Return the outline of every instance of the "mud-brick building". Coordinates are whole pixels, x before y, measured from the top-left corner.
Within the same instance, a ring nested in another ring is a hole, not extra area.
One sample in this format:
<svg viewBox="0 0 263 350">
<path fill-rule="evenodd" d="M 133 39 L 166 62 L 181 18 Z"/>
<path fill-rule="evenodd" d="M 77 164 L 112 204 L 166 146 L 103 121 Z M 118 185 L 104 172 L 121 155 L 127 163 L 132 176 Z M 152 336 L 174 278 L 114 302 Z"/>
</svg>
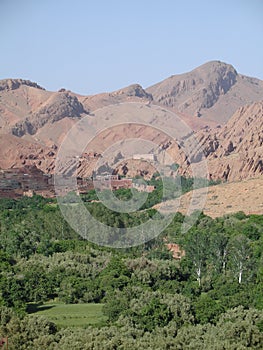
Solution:
<svg viewBox="0 0 263 350">
<path fill-rule="evenodd" d="M 132 180 L 130 179 L 120 179 L 118 180 L 106 180 L 108 181 L 94 180 L 93 182 L 94 188 L 101 190 L 110 189 L 110 190 L 127 189 L 132 187 Z"/>
<path fill-rule="evenodd" d="M 121 178 L 117 175 L 114 175 L 107 174 L 103 175 L 97 175 L 95 179 L 93 182 L 94 188 L 99 189 L 97 190 L 111 189 L 109 190 L 127 189 L 132 187 L 132 179 L 125 178 Z"/>
<path fill-rule="evenodd" d="M 155 190 L 155 186 L 151 185 L 142 184 L 138 183 L 133 183 L 132 186 L 134 188 L 138 191 L 141 192 L 145 192 L 150 193 L 154 191 Z"/>
<path fill-rule="evenodd" d="M 133 157 L 134 160 L 141 160 L 156 161 L 157 158 L 155 154 L 148 153 L 150 154 L 134 154 Z"/>
<path fill-rule="evenodd" d="M 80 194 L 84 194 L 88 192 L 89 191 L 94 189 L 93 181 L 91 179 L 85 178 L 77 177 L 77 185 L 78 191 Z"/>
<path fill-rule="evenodd" d="M 46 190 L 50 188 L 52 182 L 51 175 L 44 174 L 42 171 L 35 166 L 26 166 L 22 168 L 18 168 L 2 169 L 0 171 L 0 190 L 8 191 L 12 191 L 19 190 L 26 191 L 30 190 L 37 191 Z"/>
</svg>

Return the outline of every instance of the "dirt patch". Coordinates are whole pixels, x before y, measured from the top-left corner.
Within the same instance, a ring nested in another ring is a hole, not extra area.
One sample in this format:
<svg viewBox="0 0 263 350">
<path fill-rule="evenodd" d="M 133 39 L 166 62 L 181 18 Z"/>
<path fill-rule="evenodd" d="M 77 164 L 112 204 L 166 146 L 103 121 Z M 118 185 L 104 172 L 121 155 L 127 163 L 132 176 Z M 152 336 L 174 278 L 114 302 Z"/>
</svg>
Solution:
<svg viewBox="0 0 263 350">
<path fill-rule="evenodd" d="M 246 214 L 258 214 L 263 215 L 263 176 L 253 179 L 245 180 L 240 182 L 226 183 L 214 186 L 208 188 L 208 192 L 205 201 L 203 212 L 207 215 L 213 218 L 222 216 L 226 214 L 242 211 Z M 173 211 L 176 203 L 179 208 L 176 210 L 184 214 L 191 214 L 188 212 L 193 193 L 190 192 L 180 197 L 177 201 L 168 201 L 163 204 L 160 210 L 161 212 L 166 213 Z M 205 197 L 205 190 L 203 189 L 196 190 L 195 199 Z M 193 206 L 193 209 L 198 209 L 198 204 L 196 200 Z M 158 205 L 154 208 L 159 209 L 161 205 Z"/>
</svg>

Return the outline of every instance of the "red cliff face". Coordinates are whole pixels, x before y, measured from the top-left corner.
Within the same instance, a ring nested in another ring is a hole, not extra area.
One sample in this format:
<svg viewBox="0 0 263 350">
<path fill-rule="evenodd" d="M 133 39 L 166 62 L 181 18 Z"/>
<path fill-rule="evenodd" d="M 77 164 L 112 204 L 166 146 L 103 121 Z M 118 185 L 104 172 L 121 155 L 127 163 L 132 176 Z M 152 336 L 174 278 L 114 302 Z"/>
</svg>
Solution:
<svg viewBox="0 0 263 350">
<path fill-rule="evenodd" d="M 211 178 L 216 179 L 220 179 L 230 181 L 235 181 L 258 176 L 263 174 L 263 102 L 257 102 L 250 105 L 239 108 L 226 125 L 220 129 L 218 129 L 205 135 L 200 133 L 199 137 L 204 147 L 205 152 L 207 156 Z"/>
</svg>

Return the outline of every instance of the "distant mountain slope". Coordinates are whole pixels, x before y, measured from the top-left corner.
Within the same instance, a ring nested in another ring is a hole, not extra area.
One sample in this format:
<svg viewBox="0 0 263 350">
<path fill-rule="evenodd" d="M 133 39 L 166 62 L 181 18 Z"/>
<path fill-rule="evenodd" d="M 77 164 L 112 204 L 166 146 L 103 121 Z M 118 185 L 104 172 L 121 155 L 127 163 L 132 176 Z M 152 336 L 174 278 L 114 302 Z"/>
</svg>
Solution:
<svg viewBox="0 0 263 350">
<path fill-rule="evenodd" d="M 0 81 L 0 132 L 5 133 L 10 133 L 20 137 L 26 134 L 35 135 L 47 124 L 52 124 L 52 129 L 57 129 L 57 123 L 65 118 L 77 119 L 83 117 L 84 115 L 102 107 L 123 102 L 143 102 L 147 103 L 152 101 L 152 96 L 146 92 L 138 83 L 110 93 L 103 93 L 92 96 L 84 96 L 78 95 L 64 89 L 57 92 L 50 92 L 45 90 L 35 83 L 26 80 L 18 79 L 6 79 Z"/>
<path fill-rule="evenodd" d="M 0 132 L 13 134 L 20 137 L 26 134 L 35 135 L 47 124 L 52 124 L 52 129 L 60 128 L 56 123 L 66 118 L 77 119 L 100 108 L 110 105 L 126 102 L 140 102 L 160 105 L 180 113 L 180 117 L 196 131 L 206 125 L 211 126 L 218 124 L 224 124 L 238 108 L 246 104 L 263 99 L 263 81 L 238 74 L 231 65 L 217 61 L 213 61 L 205 64 L 188 73 L 173 76 L 144 90 L 139 84 L 134 84 L 116 91 L 89 96 L 82 96 L 63 89 L 58 92 L 47 91 L 34 82 L 21 79 L 8 79 L 0 80 Z M 46 136 L 41 132 L 43 142 Z"/>
<path fill-rule="evenodd" d="M 22 136 L 26 134 L 33 135 L 47 123 L 53 124 L 64 118 L 79 118 L 86 113 L 82 105 L 76 97 L 67 92 L 60 92 L 56 93 L 53 93 L 40 107 L 33 111 L 31 111 L 27 117 L 21 121 L 15 124 L 12 128 L 12 134 L 18 136 Z"/>
<path fill-rule="evenodd" d="M 54 92 L 46 91 L 37 84 L 26 80 L 18 79 L 10 79 L 0 80 L 0 168 L 30 164 L 34 164 L 46 172 L 52 172 L 57 149 L 72 126 L 82 118 L 87 117 L 95 126 L 103 107 L 110 106 L 113 122 L 119 114 L 118 123 L 122 122 L 122 118 L 133 104 L 123 105 L 127 102 L 138 102 L 136 114 L 140 115 L 142 122 L 154 126 L 157 110 L 161 125 L 178 131 L 179 126 L 174 115 L 166 111 L 173 111 L 194 131 L 184 136 L 184 142 L 191 142 L 191 136 L 194 132 L 206 154 L 211 178 L 232 181 L 258 176 L 263 173 L 262 155 L 263 123 L 263 81 L 239 75 L 232 66 L 218 61 L 214 61 L 205 64 L 189 73 L 173 76 L 145 90 L 137 83 L 116 91 L 92 96 L 82 96 L 64 89 Z M 141 126 L 135 129 L 126 124 L 113 130 L 108 129 L 96 139 L 87 151 L 102 153 L 107 146 L 132 136 L 146 139 L 156 144 L 158 154 L 162 157 L 163 150 L 169 151 L 175 163 L 180 164 L 182 174 L 189 175 L 189 162 L 180 147 L 166 136 Z M 85 159 L 78 170 L 86 176 L 92 169 Z M 201 156 L 194 148 L 191 155 L 191 162 L 198 162 Z M 122 172 L 124 168 L 132 169 L 135 165 L 128 161 L 126 165 L 121 164 L 118 171 Z M 143 173 L 143 169 L 133 169 L 135 172 Z M 120 107 L 126 109 L 119 112 Z M 200 117 L 194 116 L 198 112 Z M 254 102 L 248 105 L 249 100 Z"/>
<path fill-rule="evenodd" d="M 246 104 L 261 100 L 263 99 L 263 81 L 255 78 L 251 78 L 237 73 L 233 66 L 219 61 L 212 61 L 202 65 L 190 72 L 178 75 L 174 75 L 146 89 L 146 91 L 152 95 L 155 102 L 168 107 L 174 108 L 189 115 L 213 120 L 221 124 L 226 122 L 238 108 Z"/>
<path fill-rule="evenodd" d="M 151 102 L 153 98 L 152 98 L 151 94 L 147 93 L 139 84 L 133 84 L 113 92 L 107 93 L 103 93 L 95 95 L 81 97 L 80 100 L 87 110 L 93 111 L 97 109 L 108 105 L 113 104 L 124 102 Z"/>
</svg>

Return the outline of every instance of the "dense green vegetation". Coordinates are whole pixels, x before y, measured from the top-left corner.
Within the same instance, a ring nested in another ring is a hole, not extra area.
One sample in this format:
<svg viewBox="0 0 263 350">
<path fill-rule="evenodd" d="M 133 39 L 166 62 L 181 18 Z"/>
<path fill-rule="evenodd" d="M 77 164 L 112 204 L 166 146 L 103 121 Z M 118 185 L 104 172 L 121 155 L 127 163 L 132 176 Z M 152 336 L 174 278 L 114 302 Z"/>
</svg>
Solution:
<svg viewBox="0 0 263 350">
<path fill-rule="evenodd" d="M 186 233 L 181 233 L 181 225 L 184 219 L 183 215 L 177 213 L 172 222 L 158 238 L 138 247 L 117 250 L 97 246 L 80 238 L 64 220 L 55 202 L 37 196 L 18 200 L 0 199 L 0 338 L 9 336 L 9 350 L 24 349 L 80 349 L 124 349 L 192 349 L 196 350 L 211 349 L 263 349 L 263 216 L 238 213 L 213 220 L 201 213 L 195 225 Z M 155 212 L 151 209 L 129 214 L 115 213 L 97 203 L 87 202 L 87 206 L 94 216 L 111 225 L 135 225 L 149 218 Z M 167 249 L 166 243 L 178 243 L 187 254 L 179 261 L 175 260 Z M 124 198 L 130 194 L 121 191 L 118 195 Z M 77 317 L 73 310 L 81 309 Z"/>
</svg>

